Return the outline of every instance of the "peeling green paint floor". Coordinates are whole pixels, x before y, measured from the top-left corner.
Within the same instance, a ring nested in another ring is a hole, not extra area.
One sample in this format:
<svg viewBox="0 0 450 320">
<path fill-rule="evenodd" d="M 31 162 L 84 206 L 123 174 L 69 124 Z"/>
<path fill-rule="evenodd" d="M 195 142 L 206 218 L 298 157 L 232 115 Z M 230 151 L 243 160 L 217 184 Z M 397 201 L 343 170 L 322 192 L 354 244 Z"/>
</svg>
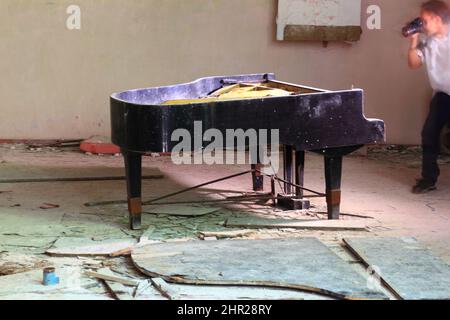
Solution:
<svg viewBox="0 0 450 320">
<path fill-rule="evenodd" d="M 198 216 L 177 216 L 166 214 L 143 213 L 143 230 L 135 231 L 129 230 L 126 205 L 84 207 L 83 203 L 113 200 L 123 200 L 126 193 L 124 181 L 93 181 L 87 182 L 71 182 L 0 184 L 0 277 L 0 289 L 17 281 L 32 281 L 28 293 L 25 284 L 17 294 L 12 286 L 10 291 L 4 289 L 0 290 L 0 299 L 86 298 L 91 299 L 110 299 L 112 295 L 100 281 L 82 277 L 84 283 L 76 290 L 67 288 L 51 293 L 44 287 L 35 284 L 44 266 L 52 265 L 63 270 L 77 268 L 74 274 L 81 274 L 82 270 L 109 267 L 117 272 L 135 277 L 142 280 L 147 279 L 135 270 L 129 258 L 111 258 L 49 257 L 44 251 L 56 246 L 81 245 L 128 240 L 139 241 L 142 237 L 157 241 L 169 241 L 177 239 L 196 239 L 200 231 L 214 232 L 238 230 L 224 227 L 224 223 L 228 218 L 249 217 L 294 219 L 305 218 L 324 218 L 325 205 L 321 199 L 311 201 L 314 207 L 310 212 L 283 212 L 267 206 L 250 204 L 214 206 L 213 212 Z M 371 232 L 370 236 L 414 236 L 423 241 L 436 253 L 449 262 L 450 200 L 448 196 L 450 188 L 450 164 L 442 163 L 443 182 L 438 193 L 416 197 L 409 194 L 409 183 L 414 179 L 415 169 L 405 163 L 383 162 L 378 152 L 374 160 L 357 157 L 348 159 L 349 166 L 344 168 L 344 181 L 343 212 L 372 216 L 382 227 Z M 0 168 L 3 178 L 19 178 L 89 176 L 96 174 L 100 176 L 114 176 L 121 175 L 123 164 L 121 157 L 88 155 L 72 150 L 58 150 L 44 149 L 30 152 L 24 145 L 0 145 Z M 214 166 L 178 167 L 172 164 L 170 158 L 156 157 L 145 157 L 143 162 L 144 174 L 164 174 L 164 179 L 143 181 L 143 200 L 149 199 L 210 180 L 247 170 L 246 166 Z M 259 239 L 283 237 L 317 237 L 344 259 L 351 261 L 351 257 L 342 249 L 341 242 L 344 237 L 367 236 L 367 233 L 346 231 L 331 232 L 284 229 L 276 230 L 257 230 L 250 238 Z M 209 198 L 217 199 L 250 191 L 250 176 L 244 176 L 172 199 L 187 201 Z M 306 179 L 308 187 L 318 190 L 323 189 L 323 171 L 321 157 L 308 154 Z M 155 291 L 146 294 L 146 299 L 165 299 Z M 319 296 L 296 293 L 295 298 L 315 299 Z M 55 204 L 59 207 L 44 210 L 39 207 L 45 203 Z M 178 296 L 190 296 L 185 291 Z M 146 207 L 145 211 L 155 211 L 150 207 Z M 430 206 L 435 210 L 430 214 Z"/>
</svg>

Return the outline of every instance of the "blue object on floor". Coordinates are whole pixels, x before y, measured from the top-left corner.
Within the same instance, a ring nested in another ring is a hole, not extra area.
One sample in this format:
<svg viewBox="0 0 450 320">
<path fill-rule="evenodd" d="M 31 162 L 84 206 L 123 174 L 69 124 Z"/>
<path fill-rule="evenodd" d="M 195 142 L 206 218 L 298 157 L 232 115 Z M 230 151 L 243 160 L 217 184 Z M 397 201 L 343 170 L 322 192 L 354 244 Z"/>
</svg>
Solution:
<svg viewBox="0 0 450 320">
<path fill-rule="evenodd" d="M 43 284 L 47 286 L 55 285 L 59 284 L 59 277 L 57 277 L 55 272 L 55 268 L 45 268 L 43 272 Z"/>
</svg>

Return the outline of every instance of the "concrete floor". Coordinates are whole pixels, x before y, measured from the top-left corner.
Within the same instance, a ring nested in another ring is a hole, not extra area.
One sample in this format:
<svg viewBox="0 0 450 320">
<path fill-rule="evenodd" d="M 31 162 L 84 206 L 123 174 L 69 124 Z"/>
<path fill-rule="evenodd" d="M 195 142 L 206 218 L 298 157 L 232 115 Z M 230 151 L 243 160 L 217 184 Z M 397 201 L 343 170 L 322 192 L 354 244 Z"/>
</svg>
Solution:
<svg viewBox="0 0 450 320">
<path fill-rule="evenodd" d="M 217 212 L 203 217 L 183 218 L 164 215 L 143 214 L 143 231 L 128 231 L 126 205 L 94 207 L 82 206 L 86 202 L 124 199 L 126 194 L 124 181 L 106 181 L 101 182 L 77 182 L 0 184 L 0 271 L 7 270 L 0 279 L 32 273 L 48 263 L 63 267 L 83 268 L 90 264 L 109 266 L 132 273 L 125 258 L 88 260 L 69 258 L 50 258 L 42 254 L 60 240 L 69 239 L 73 245 L 85 242 L 138 238 L 149 228 L 153 231 L 147 234 L 150 240 L 161 240 L 185 238 L 195 238 L 198 231 L 219 231 L 228 230 L 221 225 L 228 217 L 239 217 L 250 215 L 291 219 L 309 217 L 326 210 L 324 199 L 313 199 L 314 208 L 309 212 L 294 211 L 284 212 L 268 207 L 252 205 L 221 206 Z M 441 178 L 437 191 L 423 195 L 412 195 L 410 190 L 420 172 L 420 154 L 417 148 L 391 150 L 377 148 L 369 150 L 368 156 L 348 156 L 344 163 L 342 212 L 369 216 L 375 219 L 377 227 L 369 232 L 334 232 L 295 230 L 260 230 L 255 238 L 311 236 L 317 237 L 345 258 L 340 246 L 342 238 L 362 236 L 408 236 L 415 237 L 426 245 L 437 255 L 450 264 L 450 158 L 443 157 L 441 161 Z M 57 177 L 97 175 L 123 175 L 123 162 L 121 157 L 88 155 L 72 150 L 44 148 L 40 150 L 30 150 L 24 145 L 0 145 L 0 167 L 3 179 L 8 178 Z M 163 173 L 164 179 L 143 181 L 143 198 L 148 199 L 210 180 L 247 170 L 247 166 L 175 166 L 168 157 L 144 157 L 144 174 Z M 180 196 L 173 200 L 190 200 L 207 197 L 210 192 L 230 195 L 230 191 L 251 192 L 251 180 L 248 175 L 210 186 L 208 190 L 201 190 Z M 324 189 L 323 164 L 322 158 L 313 154 L 307 154 L 305 183 L 308 188 L 320 191 Z M 105 298 L 107 291 L 86 279 L 81 291 L 60 291 L 64 298 Z M 20 288 L 22 298 L 42 298 L 42 292 L 35 296 L 37 288 Z M 0 289 L 0 298 L 17 298 L 17 290 Z M 59 208 L 44 210 L 39 208 L 44 203 L 58 204 Z M 159 298 L 157 293 L 150 298 Z"/>
</svg>

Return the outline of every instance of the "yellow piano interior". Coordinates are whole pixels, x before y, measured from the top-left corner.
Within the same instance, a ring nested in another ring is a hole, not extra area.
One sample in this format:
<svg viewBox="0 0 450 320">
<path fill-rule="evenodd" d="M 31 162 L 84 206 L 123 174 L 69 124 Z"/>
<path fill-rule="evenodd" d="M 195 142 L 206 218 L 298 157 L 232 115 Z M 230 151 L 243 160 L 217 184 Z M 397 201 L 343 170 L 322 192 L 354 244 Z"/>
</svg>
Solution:
<svg viewBox="0 0 450 320">
<path fill-rule="evenodd" d="M 185 104 L 206 103 L 223 101 L 252 99 L 272 97 L 284 97 L 294 95 L 316 92 L 320 90 L 295 85 L 278 81 L 266 81 L 268 82 L 248 83 L 243 82 L 231 84 L 226 84 L 204 97 L 200 97 L 195 99 L 176 99 L 163 102 L 162 105 L 176 105 Z"/>
</svg>

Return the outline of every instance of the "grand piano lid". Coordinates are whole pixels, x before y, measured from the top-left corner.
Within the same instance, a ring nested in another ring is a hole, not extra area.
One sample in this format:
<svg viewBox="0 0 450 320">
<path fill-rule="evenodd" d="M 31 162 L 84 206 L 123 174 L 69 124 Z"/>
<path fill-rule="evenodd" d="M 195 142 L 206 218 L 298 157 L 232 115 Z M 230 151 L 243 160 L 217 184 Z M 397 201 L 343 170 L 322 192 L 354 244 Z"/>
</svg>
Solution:
<svg viewBox="0 0 450 320">
<path fill-rule="evenodd" d="M 160 104 L 166 100 L 198 98 L 222 87 L 224 78 L 236 81 L 259 81 L 265 77 L 262 73 L 256 75 L 228 76 L 204 78 L 185 84 L 127 91 L 117 94 L 111 100 L 111 136 L 114 143 L 124 149 L 139 152 L 170 152 L 177 142 L 171 140 L 172 132 L 181 128 L 193 133 L 195 121 L 202 121 L 204 131 L 213 128 L 225 133 L 227 129 L 279 130 L 281 144 L 295 146 L 297 150 L 317 150 L 377 143 L 385 141 L 384 122 L 377 119 L 367 119 L 364 115 L 364 92 L 360 89 L 330 91 L 296 85 L 291 86 L 305 89 L 306 93 L 284 97 L 272 97 L 243 100 L 232 100 L 209 103 L 189 103 L 170 106 Z M 281 82 L 276 83 L 284 85 L 292 85 Z"/>
<path fill-rule="evenodd" d="M 111 99 L 129 104 L 147 106 L 163 105 L 166 101 L 172 101 L 171 105 L 179 105 L 195 103 L 191 100 L 206 98 L 212 93 L 218 90 L 234 83 L 260 83 L 278 89 L 291 91 L 295 95 L 310 93 L 322 93 L 330 91 L 321 89 L 278 81 L 276 81 L 274 73 L 267 73 L 265 74 L 257 74 L 207 77 L 201 78 L 191 82 L 174 85 L 135 89 L 112 94 Z M 253 99 L 271 98 L 271 95 L 266 97 L 254 97 Z M 179 103 L 173 102 L 179 99 Z M 243 100 L 237 98 L 233 100 Z M 201 103 L 202 101 L 196 102 Z"/>
</svg>

